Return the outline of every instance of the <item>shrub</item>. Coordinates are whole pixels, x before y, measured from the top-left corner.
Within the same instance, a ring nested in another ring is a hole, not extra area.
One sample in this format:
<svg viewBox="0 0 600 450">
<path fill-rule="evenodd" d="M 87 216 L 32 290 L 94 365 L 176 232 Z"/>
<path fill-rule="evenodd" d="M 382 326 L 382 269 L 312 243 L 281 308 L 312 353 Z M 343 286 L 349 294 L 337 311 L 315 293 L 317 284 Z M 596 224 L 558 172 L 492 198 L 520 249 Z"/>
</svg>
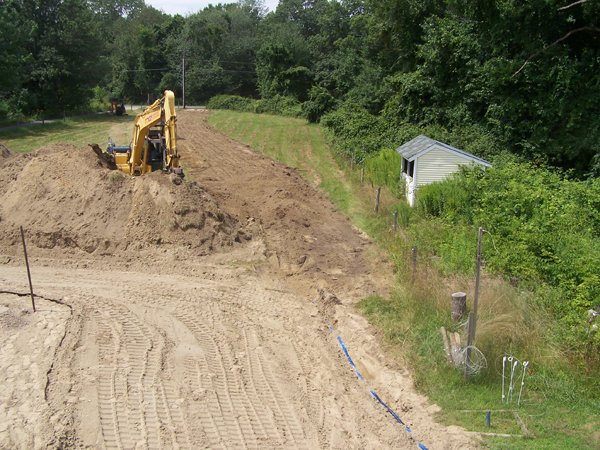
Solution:
<svg viewBox="0 0 600 450">
<path fill-rule="evenodd" d="M 89 106 L 89 110 L 96 112 L 105 111 L 108 109 L 110 101 L 108 92 L 100 86 L 93 87 L 93 95 L 90 101 Z"/>
<path fill-rule="evenodd" d="M 373 183 L 379 186 L 386 186 L 397 197 L 401 196 L 403 189 L 403 185 L 400 181 L 401 165 L 401 159 L 398 153 L 392 149 L 383 149 L 378 152 L 373 154 L 366 158 L 365 163 L 366 172 Z"/>
<path fill-rule="evenodd" d="M 8 102 L 4 101 L 5 100 L 0 100 L 0 120 L 5 120 L 8 118 L 9 112 L 9 107 Z"/>
<path fill-rule="evenodd" d="M 328 129 L 333 136 L 335 145 L 341 153 L 347 156 L 352 157 L 357 161 L 365 159 L 367 155 L 375 153 L 384 147 L 393 147 L 394 143 L 385 138 L 390 134 L 386 130 L 385 123 L 381 117 L 370 114 L 366 109 L 354 104 L 346 103 L 338 109 L 322 117 L 321 124 Z"/>
<path fill-rule="evenodd" d="M 302 111 L 309 122 L 314 123 L 319 122 L 322 116 L 329 111 L 335 106 L 335 98 L 325 89 L 319 86 L 313 86 L 309 93 L 309 100 L 302 104 Z"/>
<path fill-rule="evenodd" d="M 258 100 L 256 106 L 256 112 L 276 115 L 280 115 L 292 117 L 302 117 L 302 111 L 301 104 L 295 98 L 278 95 L 269 98 Z"/>
<path fill-rule="evenodd" d="M 255 112 L 257 102 L 258 101 L 250 98 L 233 95 L 217 95 L 210 99 L 207 104 L 207 108 L 212 109 L 221 109 L 238 111 L 243 112 Z"/>
<path fill-rule="evenodd" d="M 515 161 L 501 161 L 488 170 L 466 169 L 442 182 L 421 188 L 417 197 L 419 214 L 433 218 L 426 230 L 416 228 L 413 231 L 420 241 L 428 243 L 449 269 L 468 269 L 466 262 L 473 254 L 471 246 L 463 245 L 469 240 L 473 243 L 474 237 L 464 239 L 466 230 L 473 237 L 477 227 L 481 226 L 490 233 L 485 236 L 485 259 L 488 270 L 534 285 L 544 282 L 561 293 L 547 306 L 563 326 L 561 333 L 566 346 L 589 355 L 600 350 L 600 335 L 591 331 L 586 319 L 587 311 L 600 303 L 600 289 L 598 285 L 600 269 L 600 180 L 582 181 L 570 180 L 558 171 Z M 453 244 L 463 241 L 459 246 Z"/>
</svg>

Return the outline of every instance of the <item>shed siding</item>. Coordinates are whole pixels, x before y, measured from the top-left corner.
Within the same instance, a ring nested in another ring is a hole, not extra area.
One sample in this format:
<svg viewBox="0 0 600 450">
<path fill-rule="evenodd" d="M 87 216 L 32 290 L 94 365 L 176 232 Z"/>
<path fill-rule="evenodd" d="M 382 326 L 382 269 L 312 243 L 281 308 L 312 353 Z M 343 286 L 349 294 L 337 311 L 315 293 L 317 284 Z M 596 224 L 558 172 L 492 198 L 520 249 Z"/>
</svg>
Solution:
<svg viewBox="0 0 600 450">
<path fill-rule="evenodd" d="M 421 186 L 445 179 L 449 175 L 457 171 L 460 165 L 472 163 L 469 159 L 463 158 L 438 147 L 432 149 L 418 158 L 418 165 L 416 177 L 417 186 Z"/>
</svg>

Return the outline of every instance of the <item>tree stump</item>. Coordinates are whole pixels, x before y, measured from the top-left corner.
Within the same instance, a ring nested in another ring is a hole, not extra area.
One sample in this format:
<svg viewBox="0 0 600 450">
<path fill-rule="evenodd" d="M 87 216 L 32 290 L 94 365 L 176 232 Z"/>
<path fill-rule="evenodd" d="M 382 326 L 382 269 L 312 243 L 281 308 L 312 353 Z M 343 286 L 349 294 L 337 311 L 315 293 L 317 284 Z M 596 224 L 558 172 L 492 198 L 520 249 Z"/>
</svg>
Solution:
<svg viewBox="0 0 600 450">
<path fill-rule="evenodd" d="M 466 311 L 466 293 L 462 292 L 457 292 L 452 294 L 452 320 L 456 322 L 462 318 Z"/>
</svg>

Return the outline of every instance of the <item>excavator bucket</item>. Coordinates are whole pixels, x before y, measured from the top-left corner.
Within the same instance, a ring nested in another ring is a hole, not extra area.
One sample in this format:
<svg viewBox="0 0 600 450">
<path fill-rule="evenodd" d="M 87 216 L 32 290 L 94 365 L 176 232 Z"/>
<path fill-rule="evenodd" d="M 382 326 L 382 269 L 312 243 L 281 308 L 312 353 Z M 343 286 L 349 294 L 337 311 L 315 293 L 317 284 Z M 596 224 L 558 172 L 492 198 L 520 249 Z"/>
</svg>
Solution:
<svg viewBox="0 0 600 450">
<path fill-rule="evenodd" d="M 98 144 L 88 144 L 92 149 L 97 156 L 100 164 L 101 165 L 111 170 L 116 170 L 117 167 L 113 158 L 111 155 L 102 151 Z"/>
</svg>

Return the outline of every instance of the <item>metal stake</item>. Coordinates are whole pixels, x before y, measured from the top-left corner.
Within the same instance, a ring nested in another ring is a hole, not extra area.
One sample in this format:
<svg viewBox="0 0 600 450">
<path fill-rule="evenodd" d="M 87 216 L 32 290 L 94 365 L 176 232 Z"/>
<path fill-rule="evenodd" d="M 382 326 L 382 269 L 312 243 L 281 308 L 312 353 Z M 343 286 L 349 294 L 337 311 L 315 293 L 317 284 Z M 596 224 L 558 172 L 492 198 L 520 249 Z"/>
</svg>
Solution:
<svg viewBox="0 0 600 450">
<path fill-rule="evenodd" d="M 30 270 L 27 253 L 25 239 L 24 231 L 22 226 L 20 226 L 20 230 L 21 234 L 24 253 L 25 260 L 26 264 L 29 283 L 31 297 L 32 303 L 33 311 L 36 312 L 35 302 L 33 290 L 31 277 Z"/>
<path fill-rule="evenodd" d="M 515 360 L 512 365 L 510 381 L 510 384 L 508 396 L 508 402 L 512 402 L 513 395 L 514 391 L 514 376 L 516 368 L 519 363 L 518 360 Z"/>
<path fill-rule="evenodd" d="M 525 383 L 524 381 L 526 373 L 527 368 L 530 362 L 526 361 L 524 362 L 523 363 L 523 371 L 521 385 L 518 400 L 518 406 L 520 406 L 521 399 Z"/>
<path fill-rule="evenodd" d="M 507 357 L 505 356 L 503 357 L 502 374 L 502 403 L 505 403 L 505 370 L 507 359 Z"/>
</svg>

